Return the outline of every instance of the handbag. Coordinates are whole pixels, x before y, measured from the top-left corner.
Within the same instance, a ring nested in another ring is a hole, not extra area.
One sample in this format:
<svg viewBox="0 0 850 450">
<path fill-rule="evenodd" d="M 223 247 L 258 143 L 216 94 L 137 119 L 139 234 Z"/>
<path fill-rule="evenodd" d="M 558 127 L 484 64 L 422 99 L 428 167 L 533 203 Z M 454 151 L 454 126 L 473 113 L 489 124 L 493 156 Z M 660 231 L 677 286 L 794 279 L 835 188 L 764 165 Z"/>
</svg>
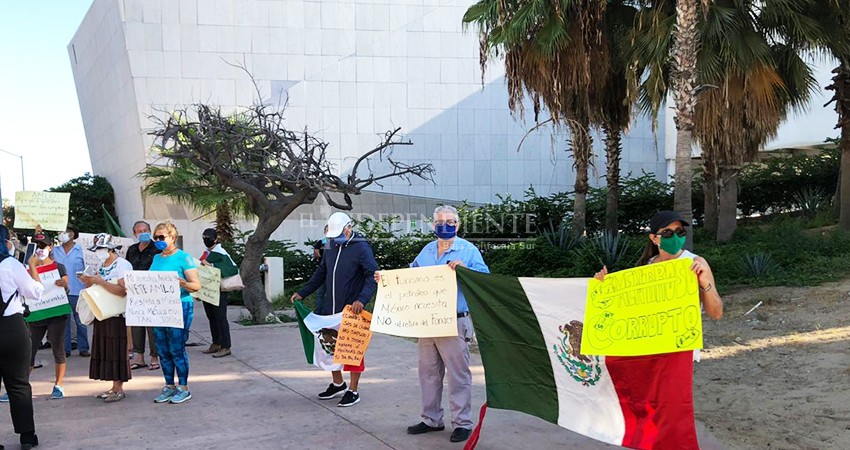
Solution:
<svg viewBox="0 0 850 450">
<path fill-rule="evenodd" d="M 77 303 L 76 310 L 79 316 L 81 323 L 88 326 L 92 324 L 96 318 L 89 305 L 88 300 L 81 296 L 80 300 Z"/>
<path fill-rule="evenodd" d="M 223 279 L 221 281 L 220 292 L 226 292 L 242 290 L 244 287 L 243 281 L 238 273 L 237 274 Z"/>
</svg>

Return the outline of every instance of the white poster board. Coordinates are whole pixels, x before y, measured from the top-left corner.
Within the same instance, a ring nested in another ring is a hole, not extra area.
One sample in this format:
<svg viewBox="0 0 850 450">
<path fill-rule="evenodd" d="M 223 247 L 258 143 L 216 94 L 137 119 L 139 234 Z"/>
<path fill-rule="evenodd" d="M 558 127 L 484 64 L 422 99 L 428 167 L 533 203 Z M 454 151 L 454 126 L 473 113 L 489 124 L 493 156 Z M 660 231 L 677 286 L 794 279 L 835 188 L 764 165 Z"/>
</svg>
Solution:
<svg viewBox="0 0 850 450">
<path fill-rule="evenodd" d="M 127 300 L 125 316 L 127 326 L 183 328 L 183 313 L 178 276 L 177 272 L 153 271 L 128 271 L 124 279 L 127 292 Z"/>
</svg>

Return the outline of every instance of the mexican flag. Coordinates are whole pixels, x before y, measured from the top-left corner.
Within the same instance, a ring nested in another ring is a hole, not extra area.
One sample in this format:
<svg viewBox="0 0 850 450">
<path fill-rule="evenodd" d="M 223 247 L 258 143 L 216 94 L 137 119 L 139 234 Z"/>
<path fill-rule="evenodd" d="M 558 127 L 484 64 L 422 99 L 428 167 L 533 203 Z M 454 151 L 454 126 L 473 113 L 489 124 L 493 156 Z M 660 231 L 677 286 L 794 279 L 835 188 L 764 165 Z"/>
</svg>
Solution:
<svg viewBox="0 0 850 450">
<path fill-rule="evenodd" d="M 339 371 L 343 370 L 343 364 L 333 364 L 333 357 L 338 331 L 342 321 L 342 313 L 328 316 L 316 315 L 300 301 L 296 301 L 294 305 L 306 357 L 308 364 L 312 364 L 321 369 L 329 371 Z"/>
<path fill-rule="evenodd" d="M 29 316 L 25 318 L 25 322 L 34 322 L 54 317 L 58 317 L 70 314 L 71 310 L 67 293 L 64 287 L 60 287 L 55 284 L 61 277 L 56 263 L 39 266 L 36 268 L 40 281 L 45 288 L 40 298 L 36 299 L 27 299 L 25 300 L 31 312 Z"/>
<path fill-rule="evenodd" d="M 608 443 L 636 449 L 698 449 L 692 392 L 693 351 L 634 357 L 603 357 L 582 355 L 580 349 L 588 279 L 561 279 L 521 278 L 484 274 L 458 267 L 457 276 L 469 306 L 485 371 L 487 407 L 525 412 L 589 437 Z"/>
</svg>

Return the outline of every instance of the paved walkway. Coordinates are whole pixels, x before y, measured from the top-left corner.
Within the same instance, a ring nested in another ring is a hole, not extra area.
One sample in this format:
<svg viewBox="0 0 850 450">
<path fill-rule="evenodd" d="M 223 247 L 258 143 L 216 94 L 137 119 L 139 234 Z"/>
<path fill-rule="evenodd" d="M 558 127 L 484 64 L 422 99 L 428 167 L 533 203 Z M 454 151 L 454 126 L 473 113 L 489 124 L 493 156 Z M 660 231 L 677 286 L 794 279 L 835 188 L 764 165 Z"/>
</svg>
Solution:
<svg viewBox="0 0 850 450">
<path fill-rule="evenodd" d="M 238 448 L 249 444 L 252 449 L 306 448 L 311 449 L 460 449 L 463 445 L 449 443 L 450 430 L 417 436 L 406 435 L 405 427 L 419 422 L 420 401 L 417 380 L 417 347 L 413 341 L 378 334 L 374 336 L 367 359 L 367 370 L 360 383 L 361 402 L 352 408 L 337 408 L 335 400 L 320 401 L 314 395 L 326 388 L 331 376 L 305 364 L 298 328 L 295 324 L 246 327 L 231 323 L 235 355 L 217 360 L 201 353 L 205 347 L 189 347 L 191 369 L 189 383 L 193 399 L 182 405 L 152 403 L 163 383 L 161 372 L 142 369 L 133 372 L 134 378 L 126 384 L 127 399 L 115 404 L 105 404 L 93 397 L 111 386 L 109 382 L 96 382 L 88 379 L 88 359 L 72 354 L 65 383 L 66 399 L 49 400 L 53 376 L 53 365 L 49 350 L 41 350 L 37 356 L 46 366 L 34 371 L 32 378 L 37 430 L 43 449 L 100 448 Z M 510 411 L 488 410 L 478 449 L 568 448 L 584 450 L 616 448 L 586 438 L 532 416 Z M 483 370 L 478 355 L 473 355 L 473 409 L 476 415 L 485 398 Z M 18 437 L 12 434 L 7 403 L 0 406 L 0 443 L 14 449 Z M 197 305 L 190 341 L 209 341 L 208 323 L 201 307 Z M 698 429 L 704 450 L 724 448 L 700 425 Z M 230 313 L 235 321 L 240 309 L 232 306 Z"/>
</svg>

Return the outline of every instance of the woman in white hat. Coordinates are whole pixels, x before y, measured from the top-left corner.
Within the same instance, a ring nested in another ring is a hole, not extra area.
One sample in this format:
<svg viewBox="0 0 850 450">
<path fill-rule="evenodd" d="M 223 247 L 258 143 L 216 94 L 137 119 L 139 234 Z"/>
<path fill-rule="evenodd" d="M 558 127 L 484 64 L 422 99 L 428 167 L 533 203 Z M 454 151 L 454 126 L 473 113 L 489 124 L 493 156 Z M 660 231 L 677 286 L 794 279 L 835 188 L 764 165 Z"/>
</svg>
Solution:
<svg viewBox="0 0 850 450">
<path fill-rule="evenodd" d="M 125 398 L 123 383 L 132 379 L 127 352 L 127 329 L 124 314 L 101 321 L 95 320 L 93 324 L 92 351 L 89 378 L 96 380 L 112 381 L 112 388 L 97 397 L 108 403 L 118 402 Z M 102 233 L 95 236 L 93 245 L 89 250 L 94 251 L 102 265 L 98 274 L 90 275 L 83 274 L 78 276 L 87 288 L 97 284 L 111 294 L 122 297 L 126 295 L 124 277 L 127 272 L 132 270 L 132 265 L 126 260 L 118 256 L 115 250 L 121 247 L 114 244 L 111 235 Z M 117 284 L 110 282 L 117 280 Z"/>
</svg>

